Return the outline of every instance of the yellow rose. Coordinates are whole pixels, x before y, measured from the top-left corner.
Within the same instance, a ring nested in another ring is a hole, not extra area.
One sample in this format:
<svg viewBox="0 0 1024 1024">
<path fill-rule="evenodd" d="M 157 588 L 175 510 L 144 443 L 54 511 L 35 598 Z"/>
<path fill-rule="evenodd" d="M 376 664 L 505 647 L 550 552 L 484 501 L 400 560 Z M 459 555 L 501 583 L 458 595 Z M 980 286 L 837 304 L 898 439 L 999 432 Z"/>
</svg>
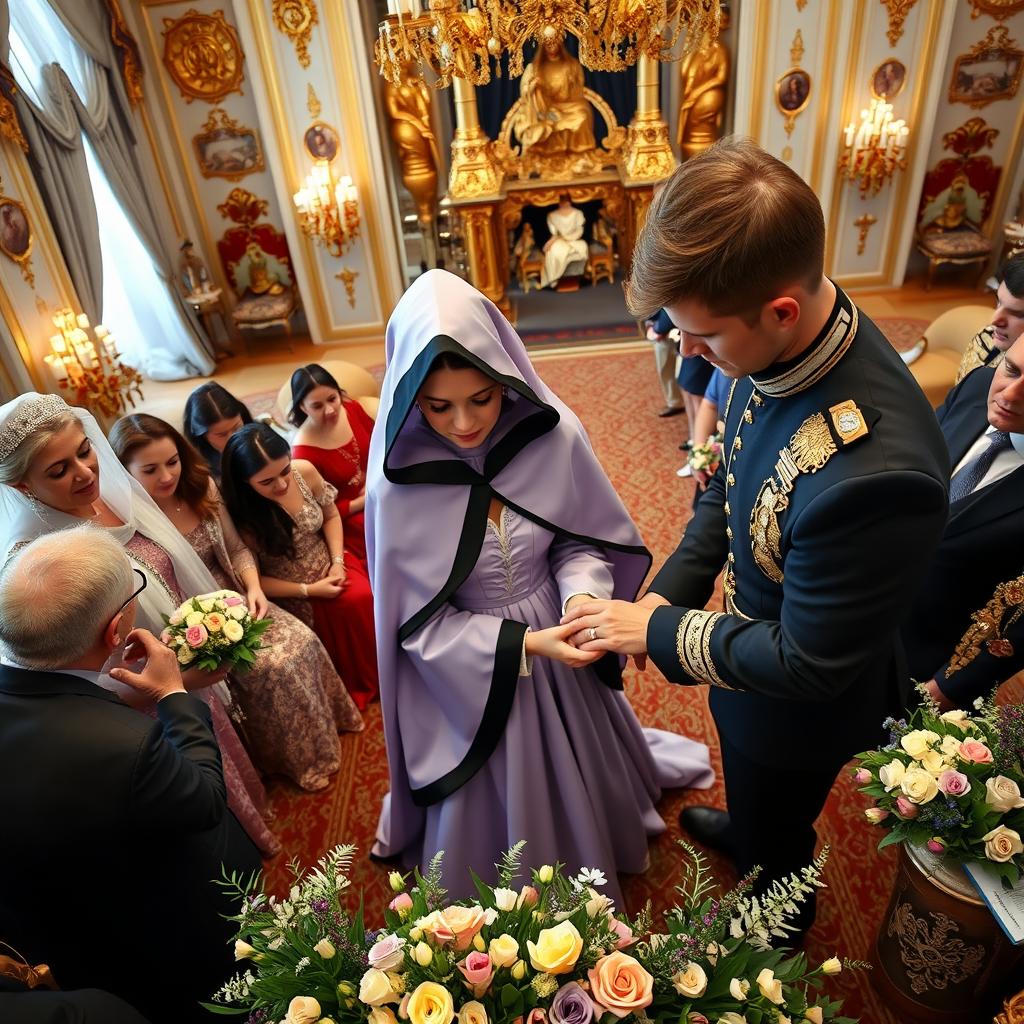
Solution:
<svg viewBox="0 0 1024 1024">
<path fill-rule="evenodd" d="M 329 939 L 324 938 L 314 945 L 314 950 L 324 959 L 332 959 L 336 954 L 336 949 Z"/>
<path fill-rule="evenodd" d="M 901 737 L 900 743 L 903 749 L 914 758 L 920 758 L 929 748 L 932 743 L 939 741 L 940 737 L 937 733 L 929 730 L 913 730 Z"/>
<path fill-rule="evenodd" d="M 958 754 L 961 740 L 952 735 L 947 735 L 942 738 L 940 745 L 941 752 L 948 758 L 952 758 Z"/>
<path fill-rule="evenodd" d="M 1007 862 L 1014 856 L 1024 852 L 1024 846 L 1019 833 L 1000 824 L 981 838 L 985 845 L 985 854 L 987 858 L 995 862 Z"/>
<path fill-rule="evenodd" d="M 471 1000 L 463 1004 L 458 1013 L 458 1020 L 459 1024 L 488 1024 L 488 1019 L 485 1007 L 478 1000 Z"/>
<path fill-rule="evenodd" d="M 837 956 L 833 956 L 824 962 L 821 967 L 822 972 L 826 975 L 838 975 L 842 969 L 842 964 Z"/>
<path fill-rule="evenodd" d="M 526 970 L 525 962 L 521 960 L 517 960 L 510 970 L 513 978 L 518 981 L 522 980 L 525 976 Z"/>
<path fill-rule="evenodd" d="M 536 970 L 552 974 L 560 974 L 568 972 L 575 966 L 583 947 L 583 939 L 571 921 L 564 921 L 553 927 L 541 931 L 536 942 L 528 941 L 527 946 L 531 964 Z"/>
<path fill-rule="evenodd" d="M 909 801 L 915 804 L 924 804 L 934 799 L 938 792 L 938 786 L 935 778 L 922 768 L 913 767 L 907 771 L 900 785 L 902 791 Z"/>
<path fill-rule="evenodd" d="M 452 997 L 448 990 L 441 985 L 433 982 L 422 982 L 411 995 L 407 1007 L 408 1015 L 413 1024 L 450 1024 L 455 1016 Z"/>
<path fill-rule="evenodd" d="M 234 959 L 237 961 L 252 957 L 256 952 L 255 948 L 251 945 L 243 940 L 235 940 L 234 949 Z"/>
<path fill-rule="evenodd" d="M 995 810 L 1003 813 L 1024 807 L 1024 801 L 1021 797 L 1020 789 L 1014 781 L 1004 776 L 1000 775 L 986 780 L 986 793 L 985 800 L 986 804 Z"/>
<path fill-rule="evenodd" d="M 431 962 L 433 958 L 433 952 L 431 948 L 427 943 L 421 941 L 414 947 L 413 956 L 417 963 L 422 967 L 427 967 Z"/>
<path fill-rule="evenodd" d="M 196 602 L 204 613 L 208 613 L 212 611 L 215 605 L 214 601 L 209 594 L 202 597 L 197 598 Z"/>
<path fill-rule="evenodd" d="M 397 871 L 392 871 L 389 875 L 389 883 L 391 888 L 394 892 L 399 893 L 403 891 L 405 887 L 405 883 L 403 875 Z"/>
<path fill-rule="evenodd" d="M 729 989 L 730 995 L 738 1001 L 743 1001 L 747 999 L 750 987 L 750 983 L 747 979 L 733 978 L 730 982 Z"/>
<path fill-rule="evenodd" d="M 488 949 L 492 962 L 496 968 L 508 967 L 516 961 L 519 951 L 519 944 L 515 938 L 506 933 L 491 940 Z"/>
<path fill-rule="evenodd" d="M 365 972 L 360 982 L 359 993 L 359 1000 L 371 1006 L 379 1006 L 387 1002 L 397 1002 L 398 998 L 387 975 L 382 970 L 371 968 Z"/>
<path fill-rule="evenodd" d="M 707 974 L 699 964 L 690 961 L 683 971 L 677 972 L 672 979 L 673 986 L 680 995 L 691 998 L 699 998 L 704 995 L 708 984 Z"/>
<path fill-rule="evenodd" d="M 881 783 L 885 788 L 887 792 L 899 786 L 905 774 L 906 768 L 903 762 L 898 759 L 893 759 L 879 770 L 879 779 Z"/>
<path fill-rule="evenodd" d="M 921 765 L 926 771 L 935 776 L 939 775 L 949 767 L 948 761 L 941 751 L 930 749 L 920 758 Z"/>
<path fill-rule="evenodd" d="M 298 996 L 292 999 L 288 1007 L 287 1015 L 285 1019 L 285 1024 L 313 1024 L 321 1018 L 321 1008 L 317 1000 L 311 997 Z"/>
<path fill-rule="evenodd" d="M 244 629 L 237 621 L 229 620 L 224 623 L 223 630 L 224 636 L 233 643 L 236 643 L 242 639 L 244 635 Z"/>
<path fill-rule="evenodd" d="M 955 725 L 963 727 L 967 722 L 967 713 L 962 709 L 953 709 L 940 715 L 941 720 L 949 722 Z"/>
<path fill-rule="evenodd" d="M 372 1007 L 368 1016 L 369 1024 L 397 1024 L 397 1019 L 393 1010 L 388 1007 Z"/>
<path fill-rule="evenodd" d="M 805 1013 L 805 1019 L 811 1024 L 823 1024 L 823 1009 L 819 1006 L 812 1007 L 808 1007 Z"/>
<path fill-rule="evenodd" d="M 538 879 L 541 883 L 546 884 L 551 882 L 553 878 L 553 867 L 550 865 L 543 865 L 537 872 Z"/>
<path fill-rule="evenodd" d="M 178 663 L 182 665 L 188 665 L 195 657 L 194 650 L 184 645 L 179 647 L 176 653 Z"/>
<path fill-rule="evenodd" d="M 185 624 L 189 627 L 203 624 L 203 622 L 205 617 L 202 611 L 192 611 L 185 616 Z"/>
<path fill-rule="evenodd" d="M 214 633 L 218 632 L 225 626 L 225 620 L 223 616 L 216 612 L 212 612 L 204 616 L 203 623 L 210 633 Z"/>
<path fill-rule="evenodd" d="M 775 978 L 772 970 L 764 967 L 757 977 L 756 981 L 762 995 L 771 1002 L 781 1006 L 784 1001 L 784 996 L 781 981 Z"/>
</svg>

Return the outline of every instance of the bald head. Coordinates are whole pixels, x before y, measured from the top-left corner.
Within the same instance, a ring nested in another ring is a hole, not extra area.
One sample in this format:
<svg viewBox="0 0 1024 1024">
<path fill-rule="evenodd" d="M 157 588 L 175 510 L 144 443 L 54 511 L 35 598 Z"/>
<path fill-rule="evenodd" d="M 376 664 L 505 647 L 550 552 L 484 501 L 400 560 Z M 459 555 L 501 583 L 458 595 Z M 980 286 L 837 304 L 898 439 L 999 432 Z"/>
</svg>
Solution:
<svg viewBox="0 0 1024 1024">
<path fill-rule="evenodd" d="M 110 621 L 136 588 L 135 575 L 123 547 L 103 530 L 86 525 L 40 537 L 17 552 L 0 571 L 0 642 L 7 657 L 25 667 L 40 669 L 91 667 L 84 662 L 94 654 Z"/>
</svg>

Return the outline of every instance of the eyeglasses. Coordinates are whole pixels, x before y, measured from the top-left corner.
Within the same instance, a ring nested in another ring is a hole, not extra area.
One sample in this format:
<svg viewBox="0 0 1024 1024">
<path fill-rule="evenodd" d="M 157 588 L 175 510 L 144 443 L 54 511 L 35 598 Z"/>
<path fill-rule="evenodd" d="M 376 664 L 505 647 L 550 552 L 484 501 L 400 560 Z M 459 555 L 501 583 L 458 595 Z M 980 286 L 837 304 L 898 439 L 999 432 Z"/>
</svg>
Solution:
<svg viewBox="0 0 1024 1024">
<path fill-rule="evenodd" d="M 115 618 L 119 614 L 146 589 L 148 582 L 146 575 L 139 569 L 133 566 L 133 572 L 136 573 L 141 580 L 141 584 L 138 587 L 122 605 L 117 610 L 111 618 Z"/>
</svg>

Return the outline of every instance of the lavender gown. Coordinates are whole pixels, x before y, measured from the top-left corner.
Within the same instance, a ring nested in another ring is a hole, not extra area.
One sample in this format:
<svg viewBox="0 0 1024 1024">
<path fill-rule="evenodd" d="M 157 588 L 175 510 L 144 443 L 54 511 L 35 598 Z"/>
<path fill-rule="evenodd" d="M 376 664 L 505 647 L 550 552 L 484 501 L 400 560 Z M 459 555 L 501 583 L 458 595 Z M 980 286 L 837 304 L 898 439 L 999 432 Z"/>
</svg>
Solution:
<svg viewBox="0 0 1024 1024">
<path fill-rule="evenodd" d="M 468 866 L 485 877 L 502 852 L 519 839 L 527 839 L 527 862 L 533 865 L 563 861 L 572 872 L 583 866 L 602 868 L 609 880 L 604 892 L 622 905 L 616 872 L 638 873 L 647 867 L 647 838 L 666 829 L 654 805 L 664 787 L 708 787 L 714 782 L 705 745 L 667 732 L 642 729 L 624 694 L 602 684 L 591 669 L 577 670 L 546 658 L 533 658 L 530 675 L 520 677 L 515 700 L 502 737 L 486 764 L 453 795 L 425 809 L 422 843 L 400 853 L 423 868 L 437 850 L 444 850 L 444 884 L 455 898 L 472 894 Z M 607 598 L 613 589 L 610 566 L 597 549 L 564 539 L 504 507 L 499 526 L 490 520 L 476 567 L 444 608 L 402 647 L 425 675 L 441 671 L 448 645 L 471 646 L 475 620 L 481 617 L 517 620 L 537 630 L 558 622 L 564 600 L 581 591 Z M 385 804 L 380 835 L 388 835 L 389 806 Z M 378 842 L 377 854 L 399 853 Z"/>
</svg>

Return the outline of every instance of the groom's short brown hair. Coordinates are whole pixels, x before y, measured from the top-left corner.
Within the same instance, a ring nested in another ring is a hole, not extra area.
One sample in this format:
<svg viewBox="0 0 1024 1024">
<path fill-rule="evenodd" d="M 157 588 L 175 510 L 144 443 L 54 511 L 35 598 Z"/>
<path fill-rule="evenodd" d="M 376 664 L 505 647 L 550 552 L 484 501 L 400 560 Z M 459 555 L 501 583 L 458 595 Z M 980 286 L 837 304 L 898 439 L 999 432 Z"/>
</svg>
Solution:
<svg viewBox="0 0 1024 1024">
<path fill-rule="evenodd" d="M 746 138 L 732 136 L 719 141 L 703 153 L 684 162 L 656 193 L 635 247 L 626 302 L 635 316 L 649 316 L 664 306 L 685 299 L 699 299 L 715 316 L 749 316 L 796 281 L 815 291 L 823 275 L 825 229 L 821 205 L 811 188 L 790 168 Z"/>
</svg>

